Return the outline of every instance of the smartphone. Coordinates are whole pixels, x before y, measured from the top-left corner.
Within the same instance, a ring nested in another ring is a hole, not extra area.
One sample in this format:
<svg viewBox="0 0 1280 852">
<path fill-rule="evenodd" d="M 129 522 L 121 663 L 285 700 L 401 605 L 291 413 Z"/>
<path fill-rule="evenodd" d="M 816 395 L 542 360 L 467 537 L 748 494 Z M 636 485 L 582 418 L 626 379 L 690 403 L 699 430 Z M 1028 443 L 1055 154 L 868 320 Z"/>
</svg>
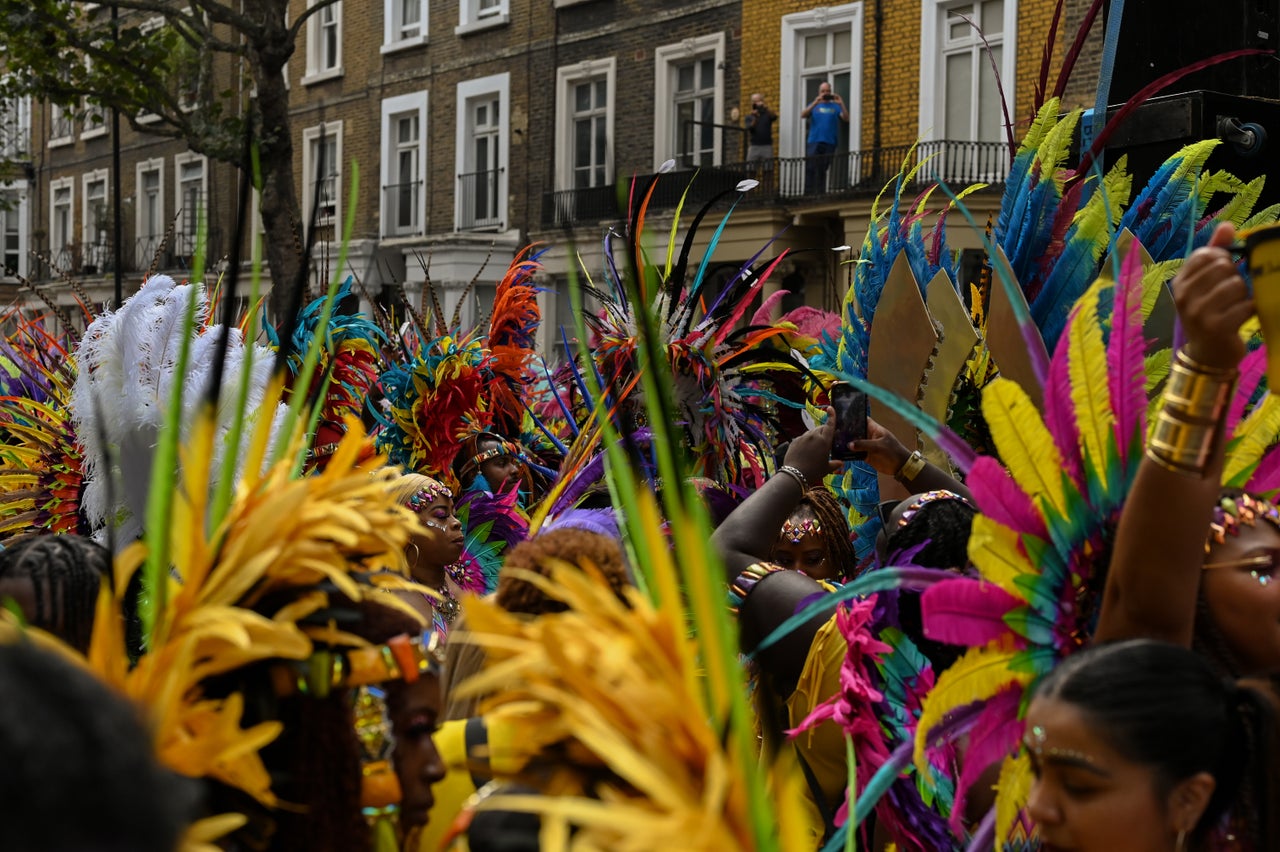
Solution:
<svg viewBox="0 0 1280 852">
<path fill-rule="evenodd" d="M 855 452 L 848 449 L 849 442 L 867 438 L 867 418 L 868 414 L 866 394 L 845 383 L 836 383 L 830 388 L 829 395 L 835 414 L 835 423 L 831 459 L 844 461 L 865 459 L 866 452 Z"/>
</svg>

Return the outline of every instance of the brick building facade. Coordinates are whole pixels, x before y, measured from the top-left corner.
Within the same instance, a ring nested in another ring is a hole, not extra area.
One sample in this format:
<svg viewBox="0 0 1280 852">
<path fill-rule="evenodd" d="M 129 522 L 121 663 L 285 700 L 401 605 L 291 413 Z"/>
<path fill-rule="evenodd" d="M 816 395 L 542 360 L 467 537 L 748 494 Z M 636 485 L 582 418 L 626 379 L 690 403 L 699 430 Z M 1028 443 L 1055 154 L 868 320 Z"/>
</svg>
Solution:
<svg viewBox="0 0 1280 852">
<path fill-rule="evenodd" d="M 691 180 L 690 205 L 747 176 L 761 181 L 737 211 L 716 252 L 725 275 L 771 240 L 795 253 L 773 279 L 794 292 L 786 304 L 837 305 L 847 275 L 836 247 L 861 241 L 876 193 L 916 142 L 959 182 L 1000 182 L 1008 161 L 991 76 L 979 39 L 958 13 L 977 19 L 998 55 L 1015 122 L 1025 121 L 1054 3 L 1050 0 L 871 0 L 823 5 L 807 0 L 555 0 L 385 0 L 381 3 L 338 3 L 309 18 L 287 68 L 295 173 L 305 219 L 319 198 L 320 239 L 313 258 L 321 281 L 338 257 L 340 222 L 356 206 L 346 263 L 373 299 L 401 284 L 417 295 L 428 273 L 450 311 L 459 306 L 465 321 L 484 316 L 497 280 L 516 250 L 531 241 L 545 242 L 547 343 L 569 315 L 567 287 L 575 253 L 593 276 L 599 275 L 602 226 L 618 220 L 627 182 L 676 160 L 651 206 L 650 234 L 664 234 L 681 192 Z M 57 110 L 36 103 L 29 109 L 30 145 L 21 179 L 7 191 L 22 196 L 7 221 L 19 221 L 20 271 L 34 280 L 53 280 L 49 265 L 30 258 L 33 251 L 85 280 L 95 298 L 109 295 L 110 241 L 103 217 L 112 191 L 109 133 L 81 122 L 67 133 Z M 178 215 L 178 232 L 158 266 L 182 274 L 191 262 L 192 208 L 207 218 L 213 259 L 224 255 L 233 226 L 238 172 L 192 153 L 182 143 L 125 130 L 121 134 L 124 233 L 122 263 L 130 290 L 149 266 L 167 223 Z M 822 78 L 832 81 L 851 108 L 848 132 L 820 188 L 804 186 L 804 127 L 798 115 Z M 774 161 L 746 165 L 742 118 L 757 90 L 778 113 Z M 970 198 L 980 217 L 998 198 L 994 190 Z M 67 304 L 73 296 L 53 282 L 49 292 Z M 230 67 L 212 70 L 216 80 L 237 80 Z M 977 245 L 955 228 L 955 245 Z M 295 19 L 309 0 L 292 0 Z"/>
</svg>

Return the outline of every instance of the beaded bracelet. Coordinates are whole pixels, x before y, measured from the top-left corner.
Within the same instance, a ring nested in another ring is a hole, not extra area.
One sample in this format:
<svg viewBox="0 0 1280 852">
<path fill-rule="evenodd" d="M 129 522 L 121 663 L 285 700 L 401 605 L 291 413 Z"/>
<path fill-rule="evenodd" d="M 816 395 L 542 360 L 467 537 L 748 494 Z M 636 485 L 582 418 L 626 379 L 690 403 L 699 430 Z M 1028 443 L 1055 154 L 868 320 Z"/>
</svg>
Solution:
<svg viewBox="0 0 1280 852">
<path fill-rule="evenodd" d="M 791 465 L 784 465 L 777 469 L 777 473 L 786 474 L 793 478 L 799 485 L 802 492 L 808 491 L 808 486 L 807 479 L 799 469 Z"/>
</svg>

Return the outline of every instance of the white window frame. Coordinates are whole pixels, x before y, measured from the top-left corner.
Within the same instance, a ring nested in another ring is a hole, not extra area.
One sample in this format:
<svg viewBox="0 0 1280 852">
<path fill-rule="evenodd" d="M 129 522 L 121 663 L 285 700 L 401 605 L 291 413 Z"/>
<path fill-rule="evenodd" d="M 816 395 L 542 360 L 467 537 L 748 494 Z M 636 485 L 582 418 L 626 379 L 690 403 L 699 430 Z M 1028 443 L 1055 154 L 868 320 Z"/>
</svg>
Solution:
<svg viewBox="0 0 1280 852">
<path fill-rule="evenodd" d="M 380 49 L 382 55 L 427 44 L 428 40 L 428 17 L 429 5 L 428 0 L 408 0 L 419 6 L 419 33 L 407 37 L 403 35 L 402 12 L 405 0 L 384 0 L 384 41 Z"/>
<path fill-rule="evenodd" d="M 168 221 L 165 215 L 165 162 L 163 158 L 153 158 L 136 163 L 135 169 L 135 182 L 134 203 L 135 225 L 134 229 L 135 243 L 135 260 L 138 268 L 145 268 L 142 264 L 149 264 L 159 243 L 163 239 L 168 227 Z M 142 210 L 143 175 L 152 172 L 159 172 L 158 195 L 159 206 L 157 224 L 159 232 L 155 234 L 143 233 Z M 148 244 L 148 249 L 141 258 L 137 256 L 143 240 L 156 240 L 156 245 Z"/>
<path fill-rule="evenodd" d="M 4 134 L 0 134 L 0 159 L 18 160 L 26 158 L 32 151 L 31 126 L 31 102 L 29 97 L 22 96 L 0 101 L 0 120 L 4 128 Z"/>
<path fill-rule="evenodd" d="M 194 241 L 198 234 L 200 210 L 185 210 L 183 196 L 184 183 L 181 179 L 183 166 L 196 162 L 201 163 L 201 188 L 200 192 L 204 215 L 208 217 L 208 200 L 209 170 L 207 156 L 188 151 L 174 156 L 174 210 L 175 216 L 173 252 L 178 255 L 194 254 L 194 243 L 189 247 L 181 244 L 188 236 Z M 188 217 L 193 217 L 191 227 L 187 227 Z M 206 218 L 206 229 L 210 225 Z M 190 252 L 183 250 L 190 248 Z"/>
<path fill-rule="evenodd" d="M 306 23 L 306 74 L 301 81 L 304 86 L 344 76 L 343 57 L 343 15 L 342 0 L 338 0 L 330 6 L 334 13 L 336 30 L 336 54 L 333 65 L 329 67 L 321 67 L 320 51 L 322 44 L 321 17 L 325 10 L 318 11 L 308 17 Z M 317 0 L 308 0 L 308 8 L 315 7 Z"/>
<path fill-rule="evenodd" d="M 331 173 L 334 184 L 334 213 L 330 216 L 320 216 L 316 221 L 317 227 L 333 225 L 336 235 L 340 235 L 342 226 L 343 176 L 343 121 L 339 120 L 316 125 L 303 129 L 303 168 L 301 181 L 303 206 L 303 219 L 302 226 L 304 230 L 309 226 L 312 216 L 311 212 L 314 196 L 313 180 L 316 165 L 312 147 L 323 136 L 335 139 L 335 155 Z"/>
<path fill-rule="evenodd" d="M 465 35 L 506 25 L 510 23 L 510 0 L 497 0 L 497 5 L 489 9 L 481 10 L 481 0 L 459 0 L 459 23 L 454 32 L 458 35 Z"/>
<path fill-rule="evenodd" d="M 74 143 L 76 137 L 75 128 L 75 121 L 71 111 L 49 101 L 48 106 L 50 117 L 50 136 L 46 146 L 50 148 L 68 145 Z M 67 119 L 67 123 L 70 131 L 67 135 L 57 136 L 53 135 L 55 129 L 65 115 Z"/>
<path fill-rule="evenodd" d="M 30 246 L 30 217 L 28 184 L 27 180 L 15 180 L 0 186 L 0 196 L 7 194 L 17 195 L 17 203 L 7 209 L 3 209 L 4 204 L 0 204 L 0 241 L 4 238 L 5 218 L 16 217 L 18 237 L 18 253 L 16 275 L 26 278 L 28 274 Z M 0 279 L 8 279 L 13 276 L 5 270 L 3 247 L 0 243 Z"/>
<path fill-rule="evenodd" d="M 508 213 L 509 149 L 510 124 L 509 120 L 510 98 L 510 72 L 503 73 L 458 83 L 457 96 L 455 162 L 456 172 L 459 176 L 470 171 L 467 165 L 467 145 L 471 132 L 469 102 L 484 96 L 498 95 L 499 100 L 498 165 L 498 231 L 505 230 L 509 223 Z M 460 179 L 455 179 L 455 230 L 462 230 L 463 198 Z M 481 230 L 469 228 L 465 230 Z"/>
<path fill-rule="evenodd" d="M 49 256 L 56 263 L 60 253 L 68 248 L 75 240 L 75 224 L 74 220 L 75 202 L 75 188 L 76 182 L 73 177 L 65 177 L 50 181 L 49 188 L 49 197 L 50 201 L 49 210 Z M 67 208 L 67 227 L 62 245 L 55 245 L 54 239 L 58 229 L 56 225 L 58 208 L 55 201 L 57 191 L 64 188 L 69 190 L 69 198 Z"/>
<path fill-rule="evenodd" d="M 383 99 L 381 106 L 381 134 L 383 142 L 380 177 L 381 231 L 383 239 L 425 235 L 427 210 L 427 179 L 428 171 L 427 148 L 428 126 L 428 92 L 424 91 Z M 393 181 L 398 185 L 403 182 L 396 169 L 398 147 L 393 120 L 410 112 L 416 112 L 419 120 L 418 157 L 418 180 L 421 185 L 418 195 L 416 209 L 418 224 L 414 233 L 393 234 L 391 226 L 392 221 L 393 199 L 387 192 Z"/>
<path fill-rule="evenodd" d="M 100 243 L 95 223 L 90 221 L 90 186 L 101 182 L 103 190 L 102 199 L 104 212 L 108 212 L 111 189 L 108 169 L 99 169 L 82 174 L 81 223 L 81 240 L 83 248 L 82 254 L 84 262 L 88 263 L 91 258 L 91 249 L 106 247 L 106 242 Z M 96 264 L 101 270 L 103 264 Z"/>
<path fill-rule="evenodd" d="M 606 79 L 606 140 L 605 185 L 611 184 L 614 180 L 615 138 L 616 58 L 611 56 L 601 60 L 587 60 L 557 69 L 555 131 L 556 135 L 555 184 L 557 191 L 573 189 L 573 111 L 572 90 L 577 84 L 602 77 Z"/>
<path fill-rule="evenodd" d="M 723 119 L 725 91 L 724 76 L 726 35 L 721 32 L 695 38 L 689 38 L 678 43 L 661 46 L 655 49 L 654 140 L 654 166 L 655 170 L 676 153 L 670 148 L 674 130 L 671 121 L 674 94 L 671 79 L 672 65 L 713 53 L 715 66 L 714 83 L 714 114 L 718 122 Z M 721 134 L 717 131 L 714 136 L 713 165 L 721 165 L 723 155 Z"/>
<path fill-rule="evenodd" d="M 952 7 L 965 4 L 959 0 L 923 0 L 921 8 L 921 30 L 919 126 L 918 132 L 920 141 L 942 140 L 942 91 L 944 64 L 941 60 L 941 35 L 946 13 Z M 1015 101 L 1017 76 L 1016 71 L 1018 19 L 1018 0 L 1004 0 L 1003 31 L 1001 36 L 1002 56 L 1000 75 L 1010 117 L 1017 115 Z"/>
<path fill-rule="evenodd" d="M 81 127 L 80 139 L 85 140 L 105 136 L 108 130 L 106 109 L 99 105 L 95 106 L 91 105 L 86 100 L 82 100 L 84 107 L 84 116 Z M 84 55 L 84 60 L 87 71 L 92 69 L 92 58 L 88 55 Z M 101 120 L 94 124 L 93 119 L 96 114 Z"/>
<path fill-rule="evenodd" d="M 805 37 L 847 26 L 851 29 L 850 60 L 850 95 L 845 107 L 849 117 L 849 151 L 856 150 L 861 138 L 861 113 L 863 30 L 863 3 L 859 0 L 852 3 L 790 14 L 782 17 L 779 114 L 779 155 L 783 158 L 805 157 L 805 127 L 799 115 L 806 106 L 800 73 L 802 44 Z"/>
</svg>

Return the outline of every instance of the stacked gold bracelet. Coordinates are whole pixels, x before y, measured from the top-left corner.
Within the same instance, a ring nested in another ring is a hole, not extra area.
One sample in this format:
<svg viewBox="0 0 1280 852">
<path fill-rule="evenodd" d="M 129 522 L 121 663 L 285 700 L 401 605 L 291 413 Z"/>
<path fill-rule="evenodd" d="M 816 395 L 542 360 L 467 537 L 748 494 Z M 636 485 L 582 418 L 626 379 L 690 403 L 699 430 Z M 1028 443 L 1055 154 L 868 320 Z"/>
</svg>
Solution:
<svg viewBox="0 0 1280 852">
<path fill-rule="evenodd" d="M 1146 453 L 1154 461 L 1172 471 L 1198 476 L 1203 474 L 1212 453 L 1214 441 L 1238 374 L 1238 370 L 1214 368 L 1203 365 L 1190 358 L 1183 349 L 1178 349 L 1172 364 L 1162 406 L 1147 445 Z"/>
</svg>

